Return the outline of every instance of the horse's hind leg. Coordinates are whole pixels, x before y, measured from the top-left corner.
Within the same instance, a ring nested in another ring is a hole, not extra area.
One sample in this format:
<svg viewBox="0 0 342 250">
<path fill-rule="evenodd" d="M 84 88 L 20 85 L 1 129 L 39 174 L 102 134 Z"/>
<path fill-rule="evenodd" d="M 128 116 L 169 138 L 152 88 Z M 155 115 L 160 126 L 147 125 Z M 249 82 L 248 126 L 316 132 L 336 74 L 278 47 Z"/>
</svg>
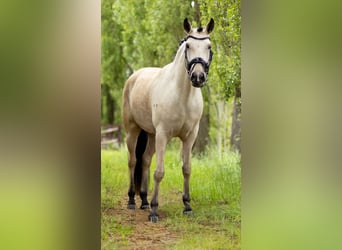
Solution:
<svg viewBox="0 0 342 250">
<path fill-rule="evenodd" d="M 129 198 L 128 205 L 128 209 L 135 209 L 136 206 L 135 201 L 135 194 L 134 173 L 137 160 L 136 159 L 135 150 L 137 143 L 137 139 L 141 130 L 137 127 L 134 127 L 127 132 L 127 137 L 126 141 L 129 154 L 128 166 L 129 168 L 129 179 L 130 181 L 128 193 Z"/>
<path fill-rule="evenodd" d="M 149 177 L 149 171 L 152 158 L 155 151 L 155 136 L 150 134 L 148 136 L 148 143 L 145 151 L 143 155 L 142 183 L 140 193 L 140 197 L 142 201 L 141 207 L 139 208 L 143 209 L 147 209 L 149 208 L 149 204 L 147 198 L 148 187 Z"/>
</svg>

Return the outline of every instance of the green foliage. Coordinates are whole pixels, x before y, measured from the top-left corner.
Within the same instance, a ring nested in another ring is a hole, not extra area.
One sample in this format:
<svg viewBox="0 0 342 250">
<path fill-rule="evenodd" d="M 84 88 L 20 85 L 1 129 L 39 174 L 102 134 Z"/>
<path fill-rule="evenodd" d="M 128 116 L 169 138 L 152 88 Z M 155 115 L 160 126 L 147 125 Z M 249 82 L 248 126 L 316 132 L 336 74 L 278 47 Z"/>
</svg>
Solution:
<svg viewBox="0 0 342 250">
<path fill-rule="evenodd" d="M 199 0 L 199 2 L 202 20 L 208 20 L 212 17 L 215 21 L 215 26 L 214 31 L 211 35 L 212 45 L 213 43 L 214 58 L 211 65 L 209 81 L 205 93 L 206 104 L 209 109 L 210 119 L 210 137 L 213 145 L 216 140 L 216 146 L 220 151 L 224 151 L 228 148 L 231 124 L 231 120 L 230 115 L 233 108 L 230 103 L 232 97 L 241 95 L 241 59 L 240 55 L 241 49 L 241 23 L 240 0 L 219 1 L 213 0 Z"/>
<path fill-rule="evenodd" d="M 173 0 L 169 1 L 136 1 L 116 0 L 113 5 L 114 19 L 123 26 L 121 45 L 123 48 L 123 55 L 126 59 L 129 65 L 135 70 L 142 67 L 153 66 L 162 66 L 172 61 L 178 47 L 178 42 L 184 35 L 182 24 L 184 17 L 190 15 L 190 4 L 180 1 Z"/>
<path fill-rule="evenodd" d="M 217 83 L 210 86 L 212 95 L 217 95 L 217 98 L 221 99 L 223 97 L 227 99 L 235 95 L 235 90 L 241 88 L 241 60 L 240 56 L 241 48 L 241 23 L 240 0 L 221 1 L 208 0 L 199 2 L 203 19 L 209 20 L 210 17 L 214 18 L 215 22 L 215 31 L 211 35 L 214 47 L 215 54 L 215 58 L 211 67 L 211 72 L 215 72 L 211 77 L 210 81 Z"/>
</svg>

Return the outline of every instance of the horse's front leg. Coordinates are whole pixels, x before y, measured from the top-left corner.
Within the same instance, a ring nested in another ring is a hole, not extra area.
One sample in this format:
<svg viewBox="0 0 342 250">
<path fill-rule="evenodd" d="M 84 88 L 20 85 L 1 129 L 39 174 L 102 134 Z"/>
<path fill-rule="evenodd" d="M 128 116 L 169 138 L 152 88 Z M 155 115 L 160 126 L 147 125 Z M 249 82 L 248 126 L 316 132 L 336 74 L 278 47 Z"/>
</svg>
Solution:
<svg viewBox="0 0 342 250">
<path fill-rule="evenodd" d="M 163 132 L 158 132 L 157 130 L 155 143 L 156 145 L 156 168 L 154 174 L 154 180 L 155 184 L 154 187 L 154 191 L 151 202 L 151 211 L 149 217 L 149 221 L 153 222 L 157 222 L 159 220 L 158 207 L 158 203 L 159 185 L 164 176 L 165 171 L 164 168 L 164 156 L 168 139 L 165 133 Z"/>
<path fill-rule="evenodd" d="M 182 169 L 184 181 L 184 185 L 183 202 L 185 207 L 183 212 L 185 213 L 189 213 L 193 210 L 192 209 L 190 205 L 190 196 L 189 185 L 191 173 L 191 160 L 190 162 L 191 156 L 191 150 L 195 141 L 197 134 L 198 129 L 195 129 L 194 132 L 189 135 L 190 136 L 185 139 L 181 141 L 183 141 L 182 155 L 183 165 Z"/>
</svg>

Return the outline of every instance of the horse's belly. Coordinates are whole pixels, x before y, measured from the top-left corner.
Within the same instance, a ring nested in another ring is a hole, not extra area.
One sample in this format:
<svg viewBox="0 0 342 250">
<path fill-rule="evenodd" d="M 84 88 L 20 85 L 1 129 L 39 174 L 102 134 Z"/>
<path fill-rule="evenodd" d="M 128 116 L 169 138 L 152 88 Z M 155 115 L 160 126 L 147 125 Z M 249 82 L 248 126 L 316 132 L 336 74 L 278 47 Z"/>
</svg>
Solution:
<svg viewBox="0 0 342 250">
<path fill-rule="evenodd" d="M 132 108 L 131 110 L 134 120 L 134 122 L 138 124 L 139 126 L 140 127 L 147 132 L 150 133 L 154 134 L 155 131 L 153 126 L 152 119 L 151 109 L 144 105 L 138 102 L 134 102 L 136 103 L 132 104 Z"/>
<path fill-rule="evenodd" d="M 134 85 L 131 91 L 130 102 L 130 109 L 135 123 L 136 123 L 144 130 L 149 133 L 154 134 L 155 130 L 152 121 L 152 113 L 150 100 L 151 78 L 153 78 L 153 75 L 161 69 L 159 68 L 144 68 L 138 72 L 138 76 L 135 81 Z"/>
</svg>

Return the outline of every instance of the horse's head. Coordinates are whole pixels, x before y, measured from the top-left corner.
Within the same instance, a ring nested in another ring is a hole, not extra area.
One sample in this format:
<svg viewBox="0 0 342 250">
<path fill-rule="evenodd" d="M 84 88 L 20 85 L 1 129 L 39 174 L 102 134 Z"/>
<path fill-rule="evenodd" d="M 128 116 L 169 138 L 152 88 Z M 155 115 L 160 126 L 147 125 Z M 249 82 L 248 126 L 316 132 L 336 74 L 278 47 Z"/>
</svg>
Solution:
<svg viewBox="0 0 342 250">
<path fill-rule="evenodd" d="M 184 21 L 184 29 L 187 33 L 187 37 L 184 39 L 185 43 L 185 65 L 190 79 L 194 87 L 202 87 L 207 80 L 210 64 L 213 54 L 211 48 L 211 44 L 209 34 L 213 31 L 214 27 L 214 21 L 212 18 L 205 28 L 200 27 L 198 28 L 192 28 L 187 18 Z"/>
</svg>

